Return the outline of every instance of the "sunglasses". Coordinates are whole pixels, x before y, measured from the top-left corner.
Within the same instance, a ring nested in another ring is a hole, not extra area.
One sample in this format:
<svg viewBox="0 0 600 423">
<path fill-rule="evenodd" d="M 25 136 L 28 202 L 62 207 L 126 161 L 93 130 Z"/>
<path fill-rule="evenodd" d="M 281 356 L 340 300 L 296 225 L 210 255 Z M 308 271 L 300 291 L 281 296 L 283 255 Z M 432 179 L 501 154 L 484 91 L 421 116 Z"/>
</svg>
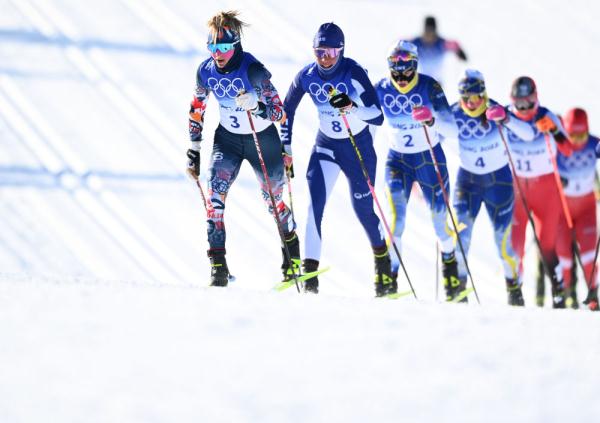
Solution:
<svg viewBox="0 0 600 423">
<path fill-rule="evenodd" d="M 316 57 L 322 59 L 320 58 L 328 57 L 333 58 L 338 56 L 342 49 L 343 48 L 341 48 L 319 47 L 318 48 L 314 48 L 314 53 Z"/>
<path fill-rule="evenodd" d="M 484 94 L 464 94 L 466 95 L 461 95 L 461 100 L 466 103 L 468 102 L 475 103 L 480 101 L 483 100 L 484 96 Z"/>
<path fill-rule="evenodd" d="M 233 49 L 234 47 L 239 41 L 237 41 L 233 43 L 208 43 L 207 45 L 207 49 L 213 54 L 217 52 L 217 50 L 221 52 L 222 53 L 226 53 Z"/>
<path fill-rule="evenodd" d="M 522 111 L 534 109 L 536 102 L 528 98 L 522 98 L 520 99 L 515 99 L 514 101 L 514 105 L 517 110 Z"/>
<path fill-rule="evenodd" d="M 401 61 L 405 62 L 408 61 L 417 60 L 417 56 L 414 54 L 410 52 L 406 51 L 400 51 L 396 52 L 391 56 L 388 59 L 389 62 L 396 63 Z"/>
<path fill-rule="evenodd" d="M 569 133 L 568 136 L 574 143 L 579 144 L 584 142 L 587 141 L 588 137 L 588 133 L 587 132 L 584 132 L 580 133 Z"/>
</svg>

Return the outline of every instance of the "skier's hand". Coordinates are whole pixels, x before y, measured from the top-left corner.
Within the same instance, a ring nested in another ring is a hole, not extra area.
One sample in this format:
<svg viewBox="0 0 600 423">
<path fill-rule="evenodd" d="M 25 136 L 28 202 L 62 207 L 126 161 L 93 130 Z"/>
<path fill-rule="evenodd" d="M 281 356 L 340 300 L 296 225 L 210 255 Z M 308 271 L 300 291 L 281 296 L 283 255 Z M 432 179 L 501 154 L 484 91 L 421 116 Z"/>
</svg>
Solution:
<svg viewBox="0 0 600 423">
<path fill-rule="evenodd" d="M 188 160 L 186 172 L 192 179 L 197 180 L 199 176 L 200 170 L 200 150 L 199 146 L 194 145 L 189 149 L 187 150 L 187 154 Z"/>
<path fill-rule="evenodd" d="M 236 105 L 241 108 L 247 111 L 253 111 L 257 109 L 258 105 L 258 101 L 256 97 L 253 93 L 245 92 L 239 94 L 235 99 Z"/>
<path fill-rule="evenodd" d="M 291 145 L 289 144 L 282 144 L 282 152 L 284 167 L 287 175 L 291 178 L 295 177 L 294 176 L 293 161 Z"/>
<path fill-rule="evenodd" d="M 497 105 L 493 105 L 488 107 L 486 111 L 486 118 L 499 124 L 503 124 L 507 122 L 507 115 L 505 110 L 503 106 Z"/>
<path fill-rule="evenodd" d="M 339 93 L 332 96 L 329 101 L 330 105 L 335 108 L 339 110 L 340 112 L 345 113 L 349 112 L 352 108 L 356 106 L 356 105 L 350 98 L 346 93 Z"/>
<path fill-rule="evenodd" d="M 412 111 L 412 115 L 413 119 L 419 122 L 428 126 L 432 126 L 434 122 L 434 118 L 431 111 L 428 107 L 424 106 L 415 106 Z"/>
<path fill-rule="evenodd" d="M 553 133 L 557 131 L 557 128 L 555 122 L 548 115 L 544 115 L 542 118 L 538 119 L 535 123 L 536 127 L 540 132 L 547 133 Z"/>
</svg>

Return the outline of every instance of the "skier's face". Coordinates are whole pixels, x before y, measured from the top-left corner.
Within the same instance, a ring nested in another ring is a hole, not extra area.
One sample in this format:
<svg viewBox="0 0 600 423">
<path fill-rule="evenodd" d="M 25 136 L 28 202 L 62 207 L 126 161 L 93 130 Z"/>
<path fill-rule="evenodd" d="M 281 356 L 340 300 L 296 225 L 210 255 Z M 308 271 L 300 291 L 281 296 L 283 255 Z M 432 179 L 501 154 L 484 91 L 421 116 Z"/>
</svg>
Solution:
<svg viewBox="0 0 600 423">
<path fill-rule="evenodd" d="M 339 59 L 341 48 L 321 47 L 317 47 L 319 48 L 314 48 L 314 52 L 317 62 L 322 68 L 326 69 L 330 68 L 336 64 Z"/>
<path fill-rule="evenodd" d="M 218 68 L 224 68 L 227 64 L 233 55 L 235 50 L 232 48 L 225 52 L 224 52 L 218 49 L 216 49 L 213 53 L 211 50 L 211 56 L 213 59 Z"/>
<path fill-rule="evenodd" d="M 473 111 L 477 110 L 482 105 L 486 98 L 482 95 L 476 94 L 472 94 L 474 95 L 465 95 L 461 97 L 461 102 L 464 108 L 468 110 Z"/>
</svg>

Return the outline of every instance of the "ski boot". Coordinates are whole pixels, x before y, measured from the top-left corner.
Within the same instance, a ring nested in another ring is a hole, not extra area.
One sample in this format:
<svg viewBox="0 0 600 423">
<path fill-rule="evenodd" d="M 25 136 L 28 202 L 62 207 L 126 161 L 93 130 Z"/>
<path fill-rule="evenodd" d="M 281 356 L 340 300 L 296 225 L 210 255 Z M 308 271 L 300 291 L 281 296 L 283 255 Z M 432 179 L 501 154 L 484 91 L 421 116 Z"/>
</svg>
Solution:
<svg viewBox="0 0 600 423">
<path fill-rule="evenodd" d="M 589 290 L 586 298 L 583 302 L 588 308 L 589 309 L 593 311 L 598 311 L 600 310 L 597 290 L 599 289 L 596 287 Z"/>
<path fill-rule="evenodd" d="M 522 294 L 521 285 L 517 280 L 506 278 L 506 286 L 508 294 L 508 304 L 512 306 L 524 306 L 524 299 Z"/>
<path fill-rule="evenodd" d="M 579 304 L 576 290 L 574 286 L 571 287 L 566 289 L 565 290 L 565 299 L 566 307 L 568 308 L 575 309 L 579 309 Z"/>
<path fill-rule="evenodd" d="M 565 291 L 563 287 L 563 282 L 559 281 L 555 282 L 554 279 L 551 287 L 552 299 L 552 305 L 554 309 L 564 309 L 566 306 Z"/>
<path fill-rule="evenodd" d="M 454 252 L 449 253 L 441 253 L 442 261 L 442 267 L 443 283 L 446 293 L 446 301 L 452 301 L 466 288 L 466 280 L 462 281 L 459 279 L 458 272 L 458 264 Z M 465 297 L 458 302 L 468 303 L 467 297 Z"/>
<path fill-rule="evenodd" d="M 304 293 L 311 293 L 318 294 L 319 290 L 319 282 L 317 276 L 312 277 L 312 278 L 305 280 L 304 285 Z M 304 274 L 317 271 L 319 266 L 319 261 L 312 259 L 305 259 L 303 262 L 303 270 Z"/>
<path fill-rule="evenodd" d="M 208 254 L 211 264 L 211 281 L 210 286 L 219 287 L 225 287 L 228 285 L 229 277 L 229 273 L 225 256 L 225 250 L 223 249 L 221 250 L 209 250 Z"/>
<path fill-rule="evenodd" d="M 375 289 L 376 297 L 382 297 L 389 294 L 393 294 L 397 293 L 397 280 L 393 277 L 391 269 L 391 261 L 387 246 L 381 247 L 383 248 L 374 249 L 375 275 Z"/>
<path fill-rule="evenodd" d="M 286 257 L 285 249 L 282 246 L 282 254 L 283 260 L 281 268 L 282 269 L 283 279 L 284 282 L 289 281 L 300 275 L 300 267 L 301 263 L 300 254 L 300 247 L 299 240 L 295 232 L 292 232 L 287 235 L 286 239 L 286 243 L 287 249 L 290 255 L 291 263 L 289 263 Z"/>
</svg>

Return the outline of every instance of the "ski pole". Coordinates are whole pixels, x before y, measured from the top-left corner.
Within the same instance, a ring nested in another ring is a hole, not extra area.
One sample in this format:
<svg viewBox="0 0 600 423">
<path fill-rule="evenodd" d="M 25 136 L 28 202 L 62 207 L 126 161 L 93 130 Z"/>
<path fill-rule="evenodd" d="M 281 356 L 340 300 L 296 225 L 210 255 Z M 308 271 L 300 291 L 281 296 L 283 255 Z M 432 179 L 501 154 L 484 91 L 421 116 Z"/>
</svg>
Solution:
<svg viewBox="0 0 600 423">
<path fill-rule="evenodd" d="M 541 245 L 536 230 L 534 221 L 531 212 L 529 208 L 520 183 L 508 145 L 508 144 L 502 131 L 502 124 L 497 124 L 498 130 L 506 151 L 509 162 L 517 190 L 523 206 L 526 212 L 528 219 L 533 231 L 534 239 L 541 257 L 541 262 L 545 272 L 552 282 L 552 273 L 550 268 L 544 257 Z"/>
<path fill-rule="evenodd" d="M 437 303 L 439 295 L 439 293 L 438 295 L 439 287 L 439 259 L 440 253 L 439 248 L 439 244 L 436 240 L 436 267 L 435 288 L 435 299 Z"/>
<path fill-rule="evenodd" d="M 299 293 L 300 289 L 298 282 L 298 275 L 292 261 L 288 247 L 286 243 L 283 227 L 275 199 L 265 163 L 263 157 L 262 152 L 252 117 L 251 113 L 248 109 L 247 114 L 253 137 L 258 156 L 265 182 L 273 209 L 273 213 L 278 229 L 283 248 L 285 258 L 292 268 L 295 285 Z"/>
<path fill-rule="evenodd" d="M 480 305 L 480 301 L 468 263 L 467 256 L 462 243 L 456 221 L 453 213 L 450 207 L 449 198 L 441 173 L 438 161 L 437 161 L 429 135 L 427 127 L 423 125 L 426 140 L 428 144 L 430 155 L 432 159 L 437 177 L 439 183 L 442 191 L 442 195 L 453 226 L 453 228 L 456 234 L 456 239 L 460 249 L 471 284 L 478 303 Z"/>
<path fill-rule="evenodd" d="M 290 172 L 286 170 L 286 174 L 288 193 L 289 201 L 289 205 L 293 221 L 295 219 L 294 215 L 295 216 L 294 212 L 293 203 L 292 191 L 291 182 Z"/>
<path fill-rule="evenodd" d="M 398 258 L 404 274 L 415 298 L 418 299 L 404 264 L 398 248 L 394 240 L 390 229 L 380 204 L 376 195 L 375 190 L 370 178 L 359 149 L 356 143 L 347 119 L 343 113 L 340 113 L 352 145 L 355 151 L 364 176 L 371 194 L 380 214 L 383 223 L 389 237 L 392 245 Z"/>
<path fill-rule="evenodd" d="M 195 181 L 198 188 L 199 188 L 200 194 L 201 195 L 205 210 L 208 214 L 208 209 L 206 197 L 204 193 L 204 191 L 199 180 L 199 178 L 195 178 Z"/>
</svg>

